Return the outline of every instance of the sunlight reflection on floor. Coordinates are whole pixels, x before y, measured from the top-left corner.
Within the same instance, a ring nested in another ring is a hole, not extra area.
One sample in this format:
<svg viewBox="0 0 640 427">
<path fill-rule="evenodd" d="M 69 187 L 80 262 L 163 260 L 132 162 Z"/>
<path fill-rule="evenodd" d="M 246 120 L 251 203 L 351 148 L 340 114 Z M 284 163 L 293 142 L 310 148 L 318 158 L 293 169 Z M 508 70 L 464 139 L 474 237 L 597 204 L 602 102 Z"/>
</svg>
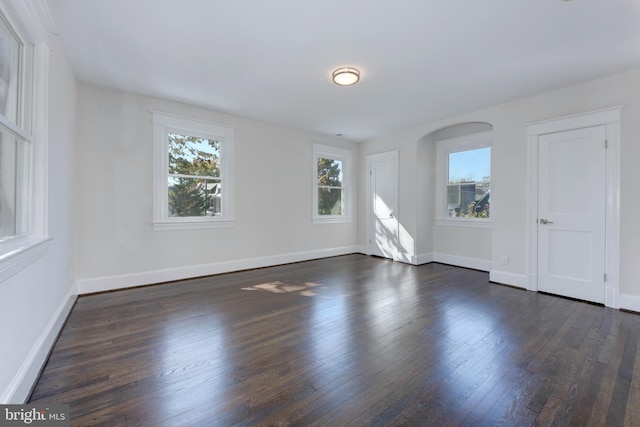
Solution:
<svg viewBox="0 0 640 427">
<path fill-rule="evenodd" d="M 255 291 L 264 291 L 281 294 L 282 293 L 288 293 L 297 292 L 303 296 L 315 296 L 316 292 L 310 289 L 321 286 L 319 283 L 306 282 L 302 284 L 289 284 L 279 281 L 275 281 L 252 286 L 251 287 L 241 288 L 242 290 Z"/>
</svg>

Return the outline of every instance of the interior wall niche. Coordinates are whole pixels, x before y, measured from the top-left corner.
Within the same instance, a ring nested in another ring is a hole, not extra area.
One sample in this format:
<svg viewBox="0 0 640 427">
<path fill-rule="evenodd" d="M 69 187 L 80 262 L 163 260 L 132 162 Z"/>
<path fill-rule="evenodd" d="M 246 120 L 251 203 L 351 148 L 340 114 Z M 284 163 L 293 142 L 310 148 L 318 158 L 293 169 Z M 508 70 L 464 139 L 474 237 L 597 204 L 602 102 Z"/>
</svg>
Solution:
<svg viewBox="0 0 640 427">
<path fill-rule="evenodd" d="M 417 205 L 416 250 L 417 255 L 416 260 L 418 264 L 439 260 L 442 256 L 441 252 L 446 251 L 447 258 L 440 261 L 457 264 L 459 260 L 468 260 L 481 259 L 476 263 L 472 263 L 473 268 L 485 269 L 491 250 L 491 232 L 490 228 L 478 229 L 447 227 L 436 230 L 436 159 L 436 142 L 483 132 L 492 131 L 493 127 L 490 123 L 482 122 L 464 122 L 447 126 L 429 133 L 419 139 L 417 148 L 418 160 L 416 194 Z M 469 234 L 469 238 L 478 243 L 478 251 L 469 252 L 466 245 L 460 245 L 460 248 L 446 246 L 438 243 L 438 239 L 443 239 L 451 241 L 459 241 L 461 234 Z"/>
</svg>

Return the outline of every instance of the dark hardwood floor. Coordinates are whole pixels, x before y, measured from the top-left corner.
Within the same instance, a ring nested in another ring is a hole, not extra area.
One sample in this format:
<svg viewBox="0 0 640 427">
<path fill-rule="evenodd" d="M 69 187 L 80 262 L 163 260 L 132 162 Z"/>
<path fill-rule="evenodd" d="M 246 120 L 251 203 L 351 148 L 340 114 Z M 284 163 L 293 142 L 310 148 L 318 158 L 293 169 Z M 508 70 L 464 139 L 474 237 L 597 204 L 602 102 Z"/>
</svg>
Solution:
<svg viewBox="0 0 640 427">
<path fill-rule="evenodd" d="M 34 390 L 31 402 L 70 403 L 71 425 L 177 426 L 286 425 L 316 426 L 457 425 L 472 426 L 587 425 L 640 426 L 640 316 L 576 301 L 490 284 L 486 273 L 437 264 L 417 267 L 361 255 L 346 256 L 223 275 L 79 298 Z"/>
</svg>

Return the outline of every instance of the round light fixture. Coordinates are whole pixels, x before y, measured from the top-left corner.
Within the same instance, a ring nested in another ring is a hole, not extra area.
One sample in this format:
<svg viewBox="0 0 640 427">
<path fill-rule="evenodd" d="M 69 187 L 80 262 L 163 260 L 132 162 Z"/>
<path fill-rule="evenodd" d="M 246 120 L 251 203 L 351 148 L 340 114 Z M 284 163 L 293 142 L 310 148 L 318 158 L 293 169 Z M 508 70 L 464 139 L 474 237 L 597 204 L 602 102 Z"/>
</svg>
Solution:
<svg viewBox="0 0 640 427">
<path fill-rule="evenodd" d="M 333 71 L 332 76 L 333 82 L 339 85 L 344 86 L 352 85 L 358 82 L 360 77 L 360 72 L 356 68 L 348 67 L 343 67 Z"/>
</svg>

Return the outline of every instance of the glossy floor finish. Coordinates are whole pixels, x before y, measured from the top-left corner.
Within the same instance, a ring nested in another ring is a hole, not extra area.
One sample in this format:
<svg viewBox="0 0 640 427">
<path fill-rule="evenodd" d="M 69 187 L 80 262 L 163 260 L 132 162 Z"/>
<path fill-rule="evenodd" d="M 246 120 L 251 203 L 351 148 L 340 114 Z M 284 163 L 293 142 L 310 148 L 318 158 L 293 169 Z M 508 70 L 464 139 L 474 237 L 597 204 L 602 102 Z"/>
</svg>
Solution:
<svg viewBox="0 0 640 427">
<path fill-rule="evenodd" d="M 518 426 L 539 425 L 640 425 L 640 316 L 598 306 L 488 283 L 487 273 L 436 264 L 417 267 L 361 255 L 338 257 L 79 298 L 33 393 L 32 402 L 70 403 L 72 425 L 178 426 L 285 425 L 317 426 L 414 425 Z"/>
</svg>

